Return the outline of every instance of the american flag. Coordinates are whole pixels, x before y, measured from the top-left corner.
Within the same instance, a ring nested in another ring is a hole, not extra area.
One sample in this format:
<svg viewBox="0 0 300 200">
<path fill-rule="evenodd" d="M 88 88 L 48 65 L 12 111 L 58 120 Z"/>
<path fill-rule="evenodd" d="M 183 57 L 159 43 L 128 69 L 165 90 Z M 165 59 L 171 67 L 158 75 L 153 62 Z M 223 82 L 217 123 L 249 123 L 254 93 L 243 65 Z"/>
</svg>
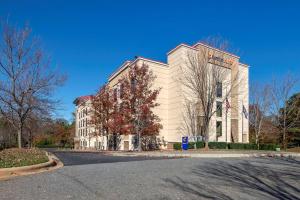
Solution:
<svg viewBox="0 0 300 200">
<path fill-rule="evenodd" d="M 227 113 L 230 108 L 231 107 L 229 102 L 227 97 L 226 100 L 226 111 Z"/>
<path fill-rule="evenodd" d="M 242 111 L 246 119 L 248 119 L 248 113 L 244 105 L 243 106 L 243 111 Z"/>
</svg>

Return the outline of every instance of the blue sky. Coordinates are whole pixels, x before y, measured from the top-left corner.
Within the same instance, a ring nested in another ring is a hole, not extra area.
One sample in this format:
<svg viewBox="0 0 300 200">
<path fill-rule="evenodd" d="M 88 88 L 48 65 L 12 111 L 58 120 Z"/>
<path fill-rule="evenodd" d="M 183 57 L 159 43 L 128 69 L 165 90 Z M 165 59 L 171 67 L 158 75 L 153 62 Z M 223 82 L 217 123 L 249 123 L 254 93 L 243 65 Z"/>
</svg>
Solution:
<svg viewBox="0 0 300 200">
<path fill-rule="evenodd" d="M 68 74 L 68 80 L 65 85 L 57 91 L 56 98 L 61 99 L 63 104 L 58 116 L 71 120 L 71 113 L 74 109 L 73 100 L 78 96 L 94 93 L 107 79 L 107 78 L 124 60 L 133 59 L 136 55 L 157 60 L 166 61 L 166 53 L 180 43 L 192 44 L 209 36 L 221 36 L 229 41 L 233 49 L 237 50 L 242 62 L 250 64 L 250 82 L 267 82 L 274 76 L 281 76 L 288 71 L 292 72 L 294 76 L 300 77 L 300 1 L 224 1 L 212 0 L 208 1 L 192 0 L 177 1 L 173 0 L 159 0 L 95 1 L 60 1 L 0 0 L 0 17 L 5 19 L 9 16 L 11 22 L 21 25 L 28 21 L 35 35 L 41 37 L 44 47 L 53 59 L 54 66 L 59 67 L 62 72 Z"/>
</svg>

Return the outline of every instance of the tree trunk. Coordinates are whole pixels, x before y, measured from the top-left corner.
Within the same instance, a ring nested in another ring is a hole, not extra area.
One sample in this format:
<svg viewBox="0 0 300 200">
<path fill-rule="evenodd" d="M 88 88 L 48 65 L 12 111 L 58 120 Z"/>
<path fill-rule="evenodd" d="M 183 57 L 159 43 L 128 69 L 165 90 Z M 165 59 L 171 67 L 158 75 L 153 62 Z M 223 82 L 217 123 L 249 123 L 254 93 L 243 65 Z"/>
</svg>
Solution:
<svg viewBox="0 0 300 200">
<path fill-rule="evenodd" d="M 208 126 L 208 125 L 207 124 L 204 130 L 205 140 L 205 145 L 204 150 L 209 150 L 208 142 L 209 142 Z"/>
<path fill-rule="evenodd" d="M 142 133 L 138 132 L 138 151 L 141 152 L 142 151 L 141 144 L 141 134 Z"/>
<path fill-rule="evenodd" d="M 106 150 L 109 150 L 109 135 L 107 133 L 106 138 Z"/>
<path fill-rule="evenodd" d="M 204 150 L 209 150 L 208 141 L 205 141 L 205 145 Z"/>
<path fill-rule="evenodd" d="M 30 129 L 29 134 L 29 147 L 32 148 L 32 131 Z"/>
<path fill-rule="evenodd" d="M 283 135 L 283 147 L 286 152 L 287 147 L 286 136 L 286 129 L 284 126 Z"/>
<path fill-rule="evenodd" d="M 18 148 L 22 148 L 22 127 L 20 127 L 17 132 L 18 138 Z"/>
<path fill-rule="evenodd" d="M 284 108 L 284 114 L 283 118 L 284 116 L 283 129 L 283 147 L 286 152 L 287 147 L 286 142 L 286 108 Z"/>
</svg>

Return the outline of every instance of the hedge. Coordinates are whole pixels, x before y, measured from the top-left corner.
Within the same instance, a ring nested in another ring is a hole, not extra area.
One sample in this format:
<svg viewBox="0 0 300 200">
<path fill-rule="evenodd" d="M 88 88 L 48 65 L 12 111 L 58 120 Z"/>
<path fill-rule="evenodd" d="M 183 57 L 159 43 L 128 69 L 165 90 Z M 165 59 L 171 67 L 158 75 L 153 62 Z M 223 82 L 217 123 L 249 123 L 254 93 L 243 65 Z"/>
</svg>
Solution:
<svg viewBox="0 0 300 200">
<path fill-rule="evenodd" d="M 260 150 L 274 150 L 272 151 L 277 150 L 275 149 L 281 147 L 277 144 L 260 144 L 259 147 Z"/>
<path fill-rule="evenodd" d="M 54 144 L 38 144 L 36 145 L 35 146 L 35 147 L 40 148 L 58 148 L 61 146 Z"/>
<path fill-rule="evenodd" d="M 246 149 L 257 150 L 258 148 L 259 147 L 255 144 L 241 143 L 228 143 L 228 149 Z"/>
<path fill-rule="evenodd" d="M 177 150 L 181 150 L 182 149 L 181 144 L 182 143 L 174 143 L 173 145 L 173 149 Z"/>
<path fill-rule="evenodd" d="M 196 147 L 197 149 L 202 148 L 204 148 L 205 144 L 204 142 L 200 141 L 198 142 L 196 142 Z M 182 148 L 182 143 L 174 143 L 173 146 L 174 149 L 177 150 L 181 150 Z M 194 149 L 194 146 L 195 142 L 189 142 L 188 145 L 188 149 Z"/>
<path fill-rule="evenodd" d="M 226 149 L 227 147 L 227 143 L 225 142 L 209 142 L 208 145 L 210 149 Z"/>
<path fill-rule="evenodd" d="M 234 149 L 253 150 L 258 150 L 258 146 L 256 144 L 248 143 L 235 143 L 217 142 L 209 142 L 208 145 L 210 149 L 226 149 L 226 148 L 230 149 Z M 276 148 L 280 147 L 279 145 L 275 144 L 260 144 L 259 146 L 259 150 L 276 150 Z M 181 150 L 182 148 L 182 147 L 181 143 L 175 143 L 174 142 L 173 147 L 175 150 Z M 197 149 L 206 147 L 205 146 L 205 143 L 200 141 L 201 142 L 196 142 L 196 147 Z M 188 147 L 188 149 L 194 149 L 194 142 L 189 142 Z"/>
</svg>

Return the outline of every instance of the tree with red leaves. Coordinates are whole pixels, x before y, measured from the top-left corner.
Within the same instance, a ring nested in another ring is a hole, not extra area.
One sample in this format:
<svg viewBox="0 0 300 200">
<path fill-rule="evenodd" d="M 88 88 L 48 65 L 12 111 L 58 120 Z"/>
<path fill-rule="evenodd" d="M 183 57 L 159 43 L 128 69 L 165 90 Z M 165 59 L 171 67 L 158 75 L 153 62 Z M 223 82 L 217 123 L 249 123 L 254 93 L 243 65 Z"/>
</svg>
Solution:
<svg viewBox="0 0 300 200">
<path fill-rule="evenodd" d="M 107 148 L 109 144 L 109 134 L 110 132 L 109 127 L 110 129 L 109 123 L 111 116 L 111 109 L 112 111 L 113 103 L 110 94 L 111 94 L 111 90 L 109 86 L 107 85 L 103 85 L 97 93 L 92 100 L 93 110 L 94 114 L 92 116 L 91 123 L 95 125 L 96 132 L 95 130 L 95 132 L 102 136 L 106 137 Z"/>
<path fill-rule="evenodd" d="M 146 64 L 142 64 L 142 66 L 135 65 L 130 68 L 128 74 L 128 81 L 130 81 L 130 110 L 132 119 L 132 123 L 133 127 L 132 133 L 137 136 L 138 146 L 138 150 L 141 151 L 142 149 L 142 138 L 149 136 L 154 136 L 158 135 L 159 131 L 162 127 L 159 117 L 153 113 L 153 109 L 160 105 L 156 102 L 160 89 L 161 88 L 153 89 L 153 83 L 156 77 Z"/>
<path fill-rule="evenodd" d="M 153 82 L 156 78 L 146 64 L 141 66 L 134 65 L 130 68 L 127 74 L 120 79 L 114 89 L 110 89 L 107 85 L 103 86 L 95 96 L 93 100 L 93 105 L 95 113 L 93 117 L 92 123 L 94 123 L 99 131 L 107 137 L 107 146 L 114 150 L 117 150 L 121 139 L 121 135 L 127 135 L 131 134 L 136 135 L 138 146 L 138 150 L 142 151 L 142 140 L 148 138 L 156 138 L 159 132 L 162 127 L 159 117 L 153 113 L 153 109 L 160 104 L 155 102 L 161 88 L 153 89 Z"/>
<path fill-rule="evenodd" d="M 123 76 L 118 82 L 117 86 L 114 90 L 113 92 L 112 105 L 112 110 L 110 116 L 109 124 L 109 128 L 111 135 L 110 146 L 113 150 L 117 150 L 119 148 L 119 144 L 121 139 L 120 136 L 123 135 L 127 135 L 131 133 L 132 127 L 131 118 L 132 120 L 130 109 L 130 99 L 129 82 Z"/>
</svg>

